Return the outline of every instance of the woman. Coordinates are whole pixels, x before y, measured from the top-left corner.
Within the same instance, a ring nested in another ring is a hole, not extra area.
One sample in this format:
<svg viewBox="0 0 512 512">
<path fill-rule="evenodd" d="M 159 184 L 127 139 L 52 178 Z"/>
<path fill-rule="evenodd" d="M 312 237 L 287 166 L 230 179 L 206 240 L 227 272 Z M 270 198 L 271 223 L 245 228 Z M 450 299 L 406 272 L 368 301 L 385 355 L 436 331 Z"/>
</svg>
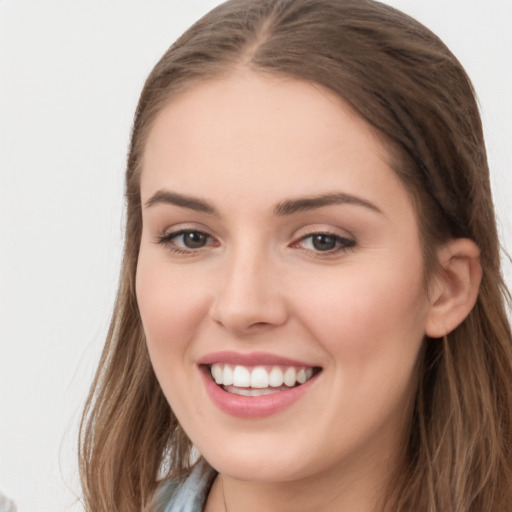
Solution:
<svg viewBox="0 0 512 512">
<path fill-rule="evenodd" d="M 89 510 L 204 510 L 208 512 L 242 510 L 472 511 L 512 510 L 512 345 L 504 303 L 507 293 L 500 274 L 499 252 L 481 124 L 471 84 L 457 60 L 431 32 L 399 11 L 370 0 L 231 0 L 209 13 L 175 43 L 152 71 L 145 85 L 136 114 L 127 171 L 127 219 L 125 253 L 119 294 L 107 343 L 85 412 L 81 441 L 81 461 L 86 503 Z"/>
</svg>

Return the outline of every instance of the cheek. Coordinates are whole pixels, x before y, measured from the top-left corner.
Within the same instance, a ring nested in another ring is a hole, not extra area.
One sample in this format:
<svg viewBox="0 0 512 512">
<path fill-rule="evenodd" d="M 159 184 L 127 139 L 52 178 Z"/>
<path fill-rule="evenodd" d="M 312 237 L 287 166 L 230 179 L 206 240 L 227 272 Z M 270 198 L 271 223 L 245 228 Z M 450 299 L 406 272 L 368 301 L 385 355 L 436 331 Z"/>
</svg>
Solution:
<svg viewBox="0 0 512 512">
<path fill-rule="evenodd" d="M 149 354 L 154 371 L 162 390 L 175 414 L 186 418 L 190 413 L 190 404 L 196 404 L 195 400 L 190 401 L 186 398 L 195 391 L 191 388 L 186 396 L 181 391 L 184 383 L 190 381 L 192 371 L 195 367 L 191 364 L 192 358 L 190 352 L 194 335 L 203 318 L 207 308 L 204 290 L 199 289 L 186 273 L 177 269 L 173 271 L 165 263 L 156 258 L 149 258 L 141 251 L 137 272 L 136 291 L 139 309 L 145 334 Z M 199 417 L 203 414 L 199 409 L 193 413 Z"/>
<path fill-rule="evenodd" d="M 360 371 L 362 366 L 374 360 L 392 361 L 393 357 L 414 359 L 424 334 L 424 327 L 428 310 L 428 302 L 422 281 L 421 262 L 404 272 L 404 268 L 398 261 L 385 269 L 369 265 L 359 271 L 355 268 L 341 270 L 334 279 L 324 280 L 322 286 L 315 286 L 315 282 L 303 283 L 304 289 L 298 293 L 304 298 L 301 304 L 303 315 L 303 322 L 333 357 L 340 357 L 343 361 L 360 362 L 356 367 Z"/>
<path fill-rule="evenodd" d="M 350 435 L 354 432 L 368 432 L 388 424 L 399 425 L 407 413 L 415 388 L 417 362 L 424 336 L 424 324 L 428 309 L 421 274 L 413 271 L 404 276 L 403 267 L 390 265 L 385 272 L 369 270 L 358 272 L 353 268 L 338 280 L 317 288 L 317 293 L 312 292 L 314 283 L 310 282 L 308 299 L 302 302 L 302 323 L 329 356 L 328 373 L 333 378 L 329 398 L 336 406 L 329 421 L 339 425 L 340 430 Z M 349 431 L 344 431 L 343 420 L 339 419 L 339 410 L 344 411 L 343 418 L 350 417 L 355 427 Z"/>
<path fill-rule="evenodd" d="M 208 294 L 202 289 L 196 286 L 193 280 L 188 279 L 186 272 L 161 270 L 162 266 L 141 254 L 137 271 L 136 290 L 138 304 L 150 354 L 154 363 L 156 363 L 156 356 L 165 358 L 170 353 L 185 352 L 194 330 L 198 326 L 208 307 Z"/>
</svg>

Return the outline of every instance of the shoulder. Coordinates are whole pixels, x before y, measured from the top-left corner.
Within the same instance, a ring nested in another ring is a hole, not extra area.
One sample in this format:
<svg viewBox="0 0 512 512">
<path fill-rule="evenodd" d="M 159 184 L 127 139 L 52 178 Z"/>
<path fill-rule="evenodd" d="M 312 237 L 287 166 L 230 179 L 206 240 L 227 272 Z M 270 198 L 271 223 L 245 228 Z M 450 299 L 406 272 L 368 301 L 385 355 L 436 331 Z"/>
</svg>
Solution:
<svg viewBox="0 0 512 512">
<path fill-rule="evenodd" d="M 209 491 L 217 473 L 204 460 L 200 460 L 194 467 L 190 475 L 184 481 L 166 480 L 161 482 L 155 494 L 155 510 L 158 512 L 200 512 L 203 510 Z"/>
</svg>

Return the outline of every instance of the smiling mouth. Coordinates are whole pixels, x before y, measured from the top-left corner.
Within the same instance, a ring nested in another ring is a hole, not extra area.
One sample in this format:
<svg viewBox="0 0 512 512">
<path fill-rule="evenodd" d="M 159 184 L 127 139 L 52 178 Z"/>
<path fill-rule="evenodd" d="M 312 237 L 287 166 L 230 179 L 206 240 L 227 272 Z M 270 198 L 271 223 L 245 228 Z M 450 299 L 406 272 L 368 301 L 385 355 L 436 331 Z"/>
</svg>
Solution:
<svg viewBox="0 0 512 512">
<path fill-rule="evenodd" d="M 264 396 L 290 390 L 302 385 L 308 381 L 320 372 L 322 368 L 316 367 L 272 366 L 258 366 L 252 367 L 240 365 L 234 365 L 219 363 L 208 365 L 210 374 L 217 385 L 227 392 L 238 395 L 253 397 Z"/>
</svg>

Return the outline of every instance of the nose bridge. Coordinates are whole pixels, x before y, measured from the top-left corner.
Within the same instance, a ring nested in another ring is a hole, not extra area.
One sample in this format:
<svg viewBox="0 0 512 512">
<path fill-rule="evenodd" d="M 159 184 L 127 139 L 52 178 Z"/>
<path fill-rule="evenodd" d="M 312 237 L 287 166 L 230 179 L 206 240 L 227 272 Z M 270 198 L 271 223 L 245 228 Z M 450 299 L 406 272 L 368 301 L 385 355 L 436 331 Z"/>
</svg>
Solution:
<svg viewBox="0 0 512 512">
<path fill-rule="evenodd" d="M 286 319 L 286 307 L 283 294 L 278 285 L 276 263 L 267 250 L 262 249 L 249 240 L 232 248 L 225 260 L 218 281 L 218 286 L 212 310 L 212 316 L 214 320 L 230 330 L 243 332 L 264 326 L 281 325 Z"/>
</svg>

